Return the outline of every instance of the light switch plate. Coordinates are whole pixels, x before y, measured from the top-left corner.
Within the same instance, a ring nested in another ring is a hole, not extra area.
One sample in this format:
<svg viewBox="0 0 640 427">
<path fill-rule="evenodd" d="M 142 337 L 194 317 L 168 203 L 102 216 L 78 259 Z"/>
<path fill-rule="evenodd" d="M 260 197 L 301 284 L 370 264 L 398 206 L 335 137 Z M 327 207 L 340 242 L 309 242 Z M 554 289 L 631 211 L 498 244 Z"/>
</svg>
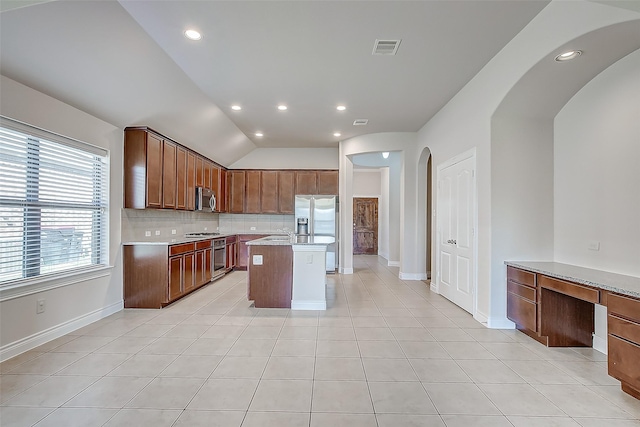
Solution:
<svg viewBox="0 0 640 427">
<path fill-rule="evenodd" d="M 151 235 L 151 231 L 145 231 L 145 237 L 150 237 Z"/>
<path fill-rule="evenodd" d="M 599 251 L 600 247 L 600 242 L 598 241 L 590 241 L 587 248 L 590 250 L 595 251 Z"/>
<path fill-rule="evenodd" d="M 155 236 L 160 236 L 160 231 L 158 230 L 155 231 Z"/>
<path fill-rule="evenodd" d="M 252 264 L 255 265 L 263 265 L 263 256 L 261 255 L 253 255 Z"/>
</svg>

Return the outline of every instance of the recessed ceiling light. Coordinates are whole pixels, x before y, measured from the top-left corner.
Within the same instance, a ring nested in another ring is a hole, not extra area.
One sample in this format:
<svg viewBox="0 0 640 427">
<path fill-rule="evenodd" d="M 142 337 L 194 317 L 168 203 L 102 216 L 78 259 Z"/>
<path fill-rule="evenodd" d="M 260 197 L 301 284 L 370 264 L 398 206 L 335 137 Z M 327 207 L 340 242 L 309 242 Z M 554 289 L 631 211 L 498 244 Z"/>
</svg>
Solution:
<svg viewBox="0 0 640 427">
<path fill-rule="evenodd" d="M 255 135 L 257 137 L 262 137 L 264 136 L 262 132 L 256 132 Z"/>
<path fill-rule="evenodd" d="M 576 58 L 582 54 L 582 50 L 571 50 L 573 51 L 568 51 L 556 56 L 554 61 L 561 62 L 568 61 Z"/>
<path fill-rule="evenodd" d="M 239 111 L 243 108 L 241 106 L 237 105 L 233 105 L 232 104 L 231 109 L 235 111 Z"/>
<path fill-rule="evenodd" d="M 285 105 L 281 105 L 283 104 L 277 106 L 278 110 L 283 111 L 287 110 L 288 107 Z"/>
<path fill-rule="evenodd" d="M 343 111 L 346 110 L 346 106 L 343 105 L 339 105 L 335 108 L 339 111 Z"/>
<path fill-rule="evenodd" d="M 385 160 L 386 159 L 389 157 L 389 152 L 382 152 L 382 156 Z"/>
<path fill-rule="evenodd" d="M 333 135 L 336 137 L 340 137 L 341 135 L 341 133 L 339 132 L 335 132 Z"/>
<path fill-rule="evenodd" d="M 188 38 L 192 40 L 199 40 L 203 37 L 202 36 L 198 31 L 191 29 L 189 29 L 184 32 L 184 35 Z"/>
</svg>

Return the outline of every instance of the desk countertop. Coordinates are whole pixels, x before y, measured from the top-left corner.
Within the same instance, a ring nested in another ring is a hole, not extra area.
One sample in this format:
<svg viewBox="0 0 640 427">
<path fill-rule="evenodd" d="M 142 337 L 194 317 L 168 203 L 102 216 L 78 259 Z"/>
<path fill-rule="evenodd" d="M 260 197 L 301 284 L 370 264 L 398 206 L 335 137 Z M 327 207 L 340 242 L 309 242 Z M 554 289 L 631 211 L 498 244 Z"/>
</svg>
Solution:
<svg viewBox="0 0 640 427">
<path fill-rule="evenodd" d="M 630 276 L 599 270 L 572 265 L 554 262 L 509 261 L 505 261 L 506 265 L 563 280 L 566 280 L 633 297 L 640 298 L 640 277 Z"/>
</svg>

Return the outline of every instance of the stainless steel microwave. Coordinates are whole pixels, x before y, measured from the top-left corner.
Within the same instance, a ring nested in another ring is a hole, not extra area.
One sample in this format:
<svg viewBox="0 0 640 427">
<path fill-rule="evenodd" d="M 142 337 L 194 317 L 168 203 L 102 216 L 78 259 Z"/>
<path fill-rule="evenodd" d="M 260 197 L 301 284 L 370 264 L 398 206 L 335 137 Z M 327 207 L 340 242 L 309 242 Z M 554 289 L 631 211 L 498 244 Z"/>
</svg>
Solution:
<svg viewBox="0 0 640 427">
<path fill-rule="evenodd" d="M 195 208 L 197 211 L 210 212 L 214 212 L 216 209 L 216 198 L 215 193 L 211 190 L 206 188 L 200 187 L 196 187 Z"/>
</svg>

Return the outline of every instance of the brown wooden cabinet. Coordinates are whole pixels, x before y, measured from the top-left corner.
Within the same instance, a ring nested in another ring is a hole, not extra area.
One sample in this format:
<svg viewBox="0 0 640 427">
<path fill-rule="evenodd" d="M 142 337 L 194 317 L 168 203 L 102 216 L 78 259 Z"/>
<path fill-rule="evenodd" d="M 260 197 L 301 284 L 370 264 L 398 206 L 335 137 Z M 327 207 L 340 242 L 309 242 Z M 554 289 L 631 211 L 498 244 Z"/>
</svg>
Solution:
<svg viewBox="0 0 640 427">
<path fill-rule="evenodd" d="M 282 246 L 255 245 L 250 247 L 250 255 L 261 255 L 263 260 L 262 264 L 258 265 L 250 264 L 248 278 L 248 298 L 254 301 L 254 306 L 258 308 L 264 307 L 273 308 L 291 308 L 293 273 L 293 253 L 291 245 Z"/>
<path fill-rule="evenodd" d="M 215 212 L 221 212 L 221 199 L 222 193 L 220 190 L 220 170 L 213 162 L 210 166 L 211 182 L 211 188 L 216 198 L 216 203 Z"/>
<path fill-rule="evenodd" d="M 200 156 L 196 156 L 196 187 L 204 187 L 204 158 Z"/>
<path fill-rule="evenodd" d="M 237 253 L 237 236 L 228 236 L 226 239 L 226 270 L 229 271 L 236 267 Z"/>
<path fill-rule="evenodd" d="M 228 187 L 229 191 L 228 198 L 228 213 L 245 213 L 245 171 L 233 170 L 228 172 Z"/>
<path fill-rule="evenodd" d="M 537 316 L 537 303 L 536 274 L 518 269 L 509 266 L 507 269 L 507 318 L 514 322 L 519 330 L 523 330 L 530 335 L 538 333 Z"/>
<path fill-rule="evenodd" d="M 622 390 L 640 400 L 640 300 L 609 292 L 607 298 L 608 362 L 608 374 L 621 381 Z"/>
<path fill-rule="evenodd" d="M 139 129 L 125 131 L 124 143 L 124 207 L 137 209 L 152 208 L 162 208 L 162 177 L 163 143 L 162 139 L 159 135 Z"/>
<path fill-rule="evenodd" d="M 245 202 L 244 213 L 261 213 L 261 208 L 260 204 L 261 200 L 261 171 L 253 170 L 247 170 L 245 173 Z"/>
<path fill-rule="evenodd" d="M 339 176 L 338 171 L 329 170 L 327 171 L 317 171 L 317 194 L 322 195 L 338 195 L 338 184 Z"/>
<path fill-rule="evenodd" d="M 211 239 L 171 245 L 123 245 L 123 256 L 124 302 L 125 308 L 161 308 L 211 281 L 212 277 L 212 250 Z"/>
<path fill-rule="evenodd" d="M 282 214 L 293 214 L 295 211 L 295 171 L 278 171 L 278 189 L 277 193 L 278 201 L 278 212 Z"/>
<path fill-rule="evenodd" d="M 297 171 L 295 174 L 295 194 L 304 195 L 313 195 L 317 194 L 317 175 L 316 171 Z"/>
<path fill-rule="evenodd" d="M 246 270 L 248 266 L 249 260 L 249 247 L 246 242 L 268 236 L 264 234 L 239 234 L 238 237 L 237 258 L 236 263 L 236 269 L 241 270 Z"/>
<path fill-rule="evenodd" d="M 163 206 L 162 199 L 163 195 L 162 188 L 163 182 L 162 175 L 163 171 L 162 167 L 163 161 L 163 144 L 161 139 L 152 134 L 146 134 L 147 145 L 146 148 L 147 152 L 146 163 L 146 179 L 147 207 L 155 207 L 160 208 Z"/>
<path fill-rule="evenodd" d="M 187 159 L 187 150 L 182 147 L 177 147 L 176 168 L 176 209 L 183 210 L 187 209 L 187 199 L 188 195 L 187 190 L 187 174 L 188 170 Z"/>
<path fill-rule="evenodd" d="M 187 181 L 186 187 L 187 195 L 187 201 L 186 210 L 195 210 L 195 200 L 196 168 L 196 155 L 191 152 L 187 152 L 187 169 L 186 173 Z"/>
<path fill-rule="evenodd" d="M 227 212 L 228 207 L 227 184 L 227 171 L 221 168 L 220 173 L 220 197 L 218 198 L 219 210 L 221 212 Z"/>
<path fill-rule="evenodd" d="M 260 209 L 261 213 L 279 213 L 278 204 L 278 171 L 261 171 L 260 196 Z"/>
<path fill-rule="evenodd" d="M 164 139 L 163 144 L 163 148 L 162 189 L 163 199 L 162 206 L 163 208 L 176 209 L 177 172 L 176 164 L 177 154 L 177 145 Z"/>
</svg>

